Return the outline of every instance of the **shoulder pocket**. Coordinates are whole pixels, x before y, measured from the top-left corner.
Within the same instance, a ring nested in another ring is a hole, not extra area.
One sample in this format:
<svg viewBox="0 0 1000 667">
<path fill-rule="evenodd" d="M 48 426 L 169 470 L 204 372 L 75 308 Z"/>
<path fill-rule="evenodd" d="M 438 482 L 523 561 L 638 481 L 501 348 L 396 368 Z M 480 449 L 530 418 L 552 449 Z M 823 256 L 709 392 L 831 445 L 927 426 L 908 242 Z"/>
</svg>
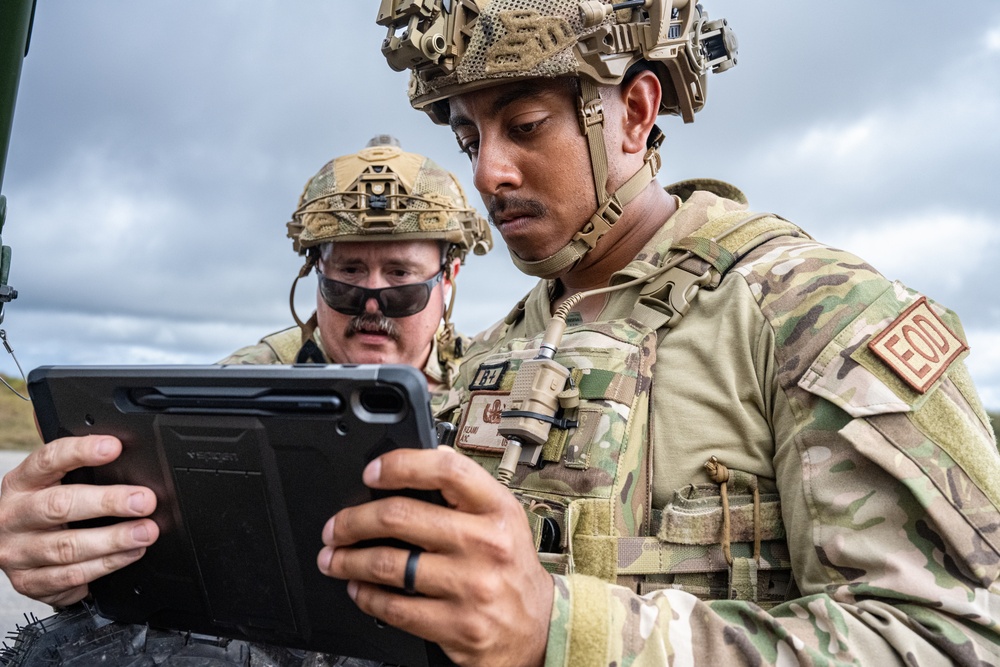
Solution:
<svg viewBox="0 0 1000 667">
<path fill-rule="evenodd" d="M 950 366 L 967 355 L 964 332 L 956 315 L 895 281 L 868 307 L 833 339 L 813 362 L 798 383 L 800 388 L 830 401 L 855 418 L 889 413 L 910 412 L 919 408 L 939 386 Z"/>
</svg>

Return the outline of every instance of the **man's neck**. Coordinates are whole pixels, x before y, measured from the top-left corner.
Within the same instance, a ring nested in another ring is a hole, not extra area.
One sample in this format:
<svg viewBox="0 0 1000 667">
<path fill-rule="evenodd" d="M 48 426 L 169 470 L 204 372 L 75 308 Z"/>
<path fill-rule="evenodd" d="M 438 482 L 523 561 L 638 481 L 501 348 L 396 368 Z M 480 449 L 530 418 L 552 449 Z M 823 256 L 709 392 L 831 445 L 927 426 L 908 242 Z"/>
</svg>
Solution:
<svg viewBox="0 0 1000 667">
<path fill-rule="evenodd" d="M 654 181 L 627 206 L 622 216 L 615 225 L 581 261 L 578 265 L 558 279 L 555 304 L 576 293 L 607 286 L 613 274 L 627 266 L 677 209 L 675 199 Z M 596 296 L 581 302 L 583 318 L 588 320 L 588 311 L 599 310 L 604 301 Z"/>
</svg>

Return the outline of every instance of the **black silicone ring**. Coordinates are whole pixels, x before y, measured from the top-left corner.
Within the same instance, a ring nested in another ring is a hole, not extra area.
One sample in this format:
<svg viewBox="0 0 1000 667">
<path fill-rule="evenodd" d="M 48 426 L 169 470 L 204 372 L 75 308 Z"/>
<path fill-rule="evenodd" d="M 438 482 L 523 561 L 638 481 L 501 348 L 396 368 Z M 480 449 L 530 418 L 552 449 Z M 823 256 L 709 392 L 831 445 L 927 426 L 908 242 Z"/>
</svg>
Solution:
<svg viewBox="0 0 1000 667">
<path fill-rule="evenodd" d="M 414 549 L 410 551 L 409 555 L 406 562 L 404 574 L 404 581 L 403 590 L 408 594 L 412 595 L 416 593 L 415 586 L 415 579 L 420 553 L 420 551 Z"/>
</svg>

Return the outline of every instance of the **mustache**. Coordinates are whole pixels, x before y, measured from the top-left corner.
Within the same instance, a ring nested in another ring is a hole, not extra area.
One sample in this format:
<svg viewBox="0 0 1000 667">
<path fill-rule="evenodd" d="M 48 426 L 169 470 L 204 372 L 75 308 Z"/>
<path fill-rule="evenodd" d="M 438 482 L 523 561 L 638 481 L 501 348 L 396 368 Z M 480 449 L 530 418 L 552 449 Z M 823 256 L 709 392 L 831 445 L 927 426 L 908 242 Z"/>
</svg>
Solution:
<svg viewBox="0 0 1000 667">
<path fill-rule="evenodd" d="M 399 339 L 399 332 L 397 327 L 391 319 L 384 316 L 381 312 L 375 313 L 365 313 L 354 317 L 349 321 L 345 331 L 345 337 L 349 338 L 361 333 L 377 333 L 385 335 L 395 341 Z"/>
<path fill-rule="evenodd" d="M 506 212 L 513 210 L 519 214 L 537 217 L 540 217 L 546 214 L 547 209 L 540 201 L 523 198 L 513 195 L 501 197 L 491 197 L 486 204 L 490 224 L 496 226 L 496 221 L 498 217 L 502 217 Z"/>
</svg>

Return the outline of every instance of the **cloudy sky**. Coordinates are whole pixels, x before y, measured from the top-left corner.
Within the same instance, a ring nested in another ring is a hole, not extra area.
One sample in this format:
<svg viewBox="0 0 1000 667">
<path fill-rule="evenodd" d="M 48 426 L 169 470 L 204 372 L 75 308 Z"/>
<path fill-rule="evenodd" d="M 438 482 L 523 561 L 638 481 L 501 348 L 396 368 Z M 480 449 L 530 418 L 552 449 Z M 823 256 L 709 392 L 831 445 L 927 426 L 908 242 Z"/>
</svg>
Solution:
<svg viewBox="0 0 1000 667">
<path fill-rule="evenodd" d="M 306 179 L 332 156 L 355 151 L 376 133 L 395 133 L 407 150 L 428 154 L 460 176 L 471 194 L 471 175 L 449 132 L 408 107 L 405 75 L 390 71 L 378 51 L 384 31 L 373 23 L 379 2 L 355 0 L 216 0 L 39 0 L 29 56 L 25 61 L 4 185 L 10 208 L 2 240 L 14 250 L 10 281 L 21 297 L 7 307 L 3 326 L 24 368 L 56 363 L 207 363 L 290 323 L 287 292 L 300 262 L 285 236 L 285 224 Z M 956 5 L 931 1 L 806 3 L 787 0 L 705 0 L 710 16 L 728 18 L 740 41 L 739 66 L 710 80 L 708 104 L 691 126 L 667 117 L 662 183 L 698 176 L 720 177 L 745 189 L 755 210 L 777 211 L 823 241 L 855 251 L 886 273 L 950 306 L 962 316 L 973 350 L 969 363 L 988 407 L 1000 410 L 1000 209 L 995 204 L 1000 153 L 1000 2 L 972 0 Z M 512 268 L 502 245 L 487 258 L 471 257 L 460 278 L 456 321 L 471 334 L 501 317 L 533 282 Z M 299 300 L 301 314 L 308 314 L 313 296 L 307 287 Z M 16 373 L 12 360 L 4 358 L 0 371 Z"/>
</svg>

